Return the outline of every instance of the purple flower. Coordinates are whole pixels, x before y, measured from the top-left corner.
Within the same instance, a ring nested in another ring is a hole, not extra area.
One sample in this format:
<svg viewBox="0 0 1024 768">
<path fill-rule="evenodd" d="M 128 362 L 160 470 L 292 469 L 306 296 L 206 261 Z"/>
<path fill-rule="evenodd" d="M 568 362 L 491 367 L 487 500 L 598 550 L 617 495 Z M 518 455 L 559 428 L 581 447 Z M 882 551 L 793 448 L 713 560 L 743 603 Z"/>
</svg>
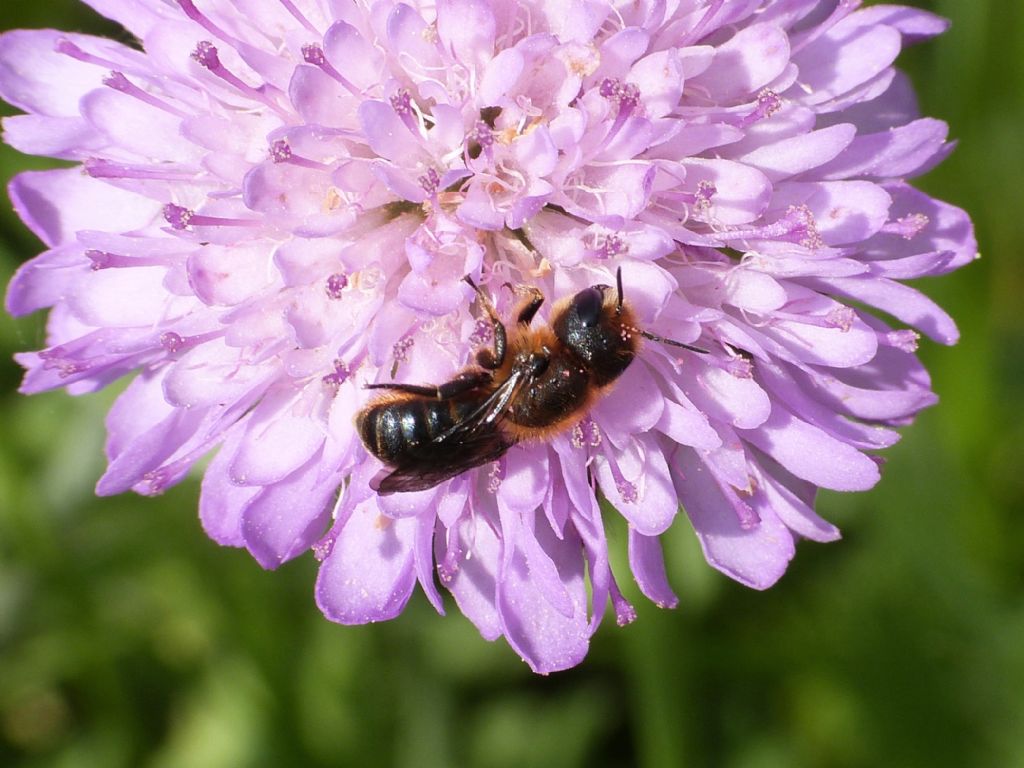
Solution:
<svg viewBox="0 0 1024 768">
<path fill-rule="evenodd" d="M 949 272 L 976 258 L 968 215 L 907 185 L 949 154 L 945 123 L 918 116 L 911 86 L 892 65 L 903 44 L 938 35 L 947 24 L 929 13 L 901 6 L 860 7 L 855 0 L 497 1 L 335 3 L 324 0 L 86 0 L 139 38 L 143 52 L 110 40 L 50 31 L 15 31 L 0 37 L 0 95 L 27 114 L 4 119 L 5 141 L 22 151 L 81 163 L 70 169 L 20 173 L 9 185 L 15 209 L 48 250 L 23 266 L 9 285 L 6 308 L 16 316 L 51 306 L 46 349 L 19 355 L 26 394 L 62 386 L 77 395 L 137 373 L 108 415 L 107 467 L 96 492 L 158 494 L 218 445 L 201 483 L 200 518 L 211 538 L 247 549 L 269 569 L 312 548 L 322 561 L 315 598 L 328 619 L 351 624 L 389 619 L 401 611 L 418 583 L 440 613 L 442 585 L 487 640 L 503 636 L 536 672 L 564 669 L 580 662 L 610 600 L 620 625 L 635 618 L 612 573 L 599 498 L 628 520 L 628 562 L 641 592 L 662 607 L 677 603 L 665 573 L 659 537 L 685 508 L 710 564 L 747 586 L 766 589 L 782 575 L 800 538 L 831 542 L 840 533 L 813 512 L 816 489 L 866 490 L 880 478 L 876 451 L 898 440 L 895 430 L 936 399 L 915 351 L 918 331 L 945 345 L 958 338 L 952 319 L 904 280 Z M 704 356 L 652 341 L 587 415 L 548 441 L 517 444 L 499 460 L 422 492 L 377 496 L 368 482 L 382 468 L 356 437 L 353 418 L 369 399 L 364 382 L 446 382 L 490 339 L 462 277 L 472 275 L 507 317 L 515 298 L 502 284 L 537 286 L 551 300 L 613 279 L 621 267 L 627 300 L 647 331 L 709 350 Z"/>
</svg>

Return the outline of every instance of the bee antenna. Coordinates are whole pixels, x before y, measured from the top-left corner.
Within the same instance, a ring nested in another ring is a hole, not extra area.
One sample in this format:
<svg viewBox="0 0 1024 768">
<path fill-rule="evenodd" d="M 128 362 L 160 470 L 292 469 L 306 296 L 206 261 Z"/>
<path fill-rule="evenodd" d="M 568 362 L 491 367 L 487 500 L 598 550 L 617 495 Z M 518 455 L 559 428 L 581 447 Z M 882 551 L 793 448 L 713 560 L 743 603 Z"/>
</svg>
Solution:
<svg viewBox="0 0 1024 768">
<path fill-rule="evenodd" d="M 639 329 L 640 334 L 647 339 L 665 344 L 682 348 L 701 354 L 709 354 L 709 351 L 701 348 L 656 335 Z"/>
<path fill-rule="evenodd" d="M 621 266 L 617 268 L 616 277 L 617 297 L 616 312 L 621 313 L 623 305 L 624 297 L 623 293 L 622 274 Z"/>
</svg>

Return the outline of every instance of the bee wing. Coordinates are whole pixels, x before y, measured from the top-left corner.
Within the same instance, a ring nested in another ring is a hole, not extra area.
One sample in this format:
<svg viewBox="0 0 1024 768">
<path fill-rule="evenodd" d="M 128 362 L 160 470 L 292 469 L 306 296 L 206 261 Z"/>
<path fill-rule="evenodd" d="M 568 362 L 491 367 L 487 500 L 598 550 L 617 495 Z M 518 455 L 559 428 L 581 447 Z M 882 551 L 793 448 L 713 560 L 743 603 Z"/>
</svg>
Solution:
<svg viewBox="0 0 1024 768">
<path fill-rule="evenodd" d="M 476 409 L 465 418 L 432 440 L 430 444 L 432 451 L 430 456 L 417 459 L 413 464 L 383 470 L 371 480 L 370 485 L 379 495 L 425 490 L 468 470 L 500 458 L 515 442 L 500 430 L 496 423 L 505 413 L 516 396 L 532 378 L 526 369 L 514 369 L 510 376 Z"/>
<path fill-rule="evenodd" d="M 386 468 L 371 479 L 370 485 L 380 496 L 400 492 L 411 492 L 429 489 L 472 468 L 494 461 L 501 457 L 512 444 L 498 429 L 477 431 L 458 441 L 458 452 L 437 448 L 437 462 L 433 464 L 429 461 L 418 461 L 414 466 Z"/>
<path fill-rule="evenodd" d="M 508 409 L 515 397 L 530 378 L 526 370 L 514 370 L 510 376 L 473 412 L 433 440 L 433 444 L 446 444 L 453 441 L 463 444 L 486 427 L 491 427 Z"/>
</svg>

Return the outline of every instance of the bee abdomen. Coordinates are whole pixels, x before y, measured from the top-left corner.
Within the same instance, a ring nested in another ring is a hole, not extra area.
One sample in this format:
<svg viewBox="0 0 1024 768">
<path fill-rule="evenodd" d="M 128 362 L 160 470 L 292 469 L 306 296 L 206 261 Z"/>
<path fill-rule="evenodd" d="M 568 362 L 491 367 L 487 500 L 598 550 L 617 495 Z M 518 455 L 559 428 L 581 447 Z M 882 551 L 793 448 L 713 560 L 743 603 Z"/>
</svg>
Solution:
<svg viewBox="0 0 1024 768">
<path fill-rule="evenodd" d="M 356 424 L 361 438 L 369 450 L 385 463 L 391 463 L 425 448 L 430 442 L 456 424 L 464 407 L 456 402 L 411 398 L 371 405 L 358 416 Z"/>
</svg>

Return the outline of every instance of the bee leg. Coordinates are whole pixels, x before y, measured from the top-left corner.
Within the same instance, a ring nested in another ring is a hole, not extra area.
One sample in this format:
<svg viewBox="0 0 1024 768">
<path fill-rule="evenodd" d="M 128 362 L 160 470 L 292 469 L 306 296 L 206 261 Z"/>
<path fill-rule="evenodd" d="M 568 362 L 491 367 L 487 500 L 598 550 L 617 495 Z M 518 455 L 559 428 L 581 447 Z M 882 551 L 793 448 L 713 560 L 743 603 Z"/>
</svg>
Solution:
<svg viewBox="0 0 1024 768">
<path fill-rule="evenodd" d="M 544 301 L 544 297 L 540 290 L 535 287 L 523 286 L 518 288 L 517 292 L 525 293 L 526 297 L 518 309 L 516 316 L 518 324 L 529 325 Z"/>
<path fill-rule="evenodd" d="M 501 367 L 504 362 L 507 346 L 506 330 L 489 298 L 473 281 L 470 277 L 466 276 L 463 280 L 472 287 L 479 297 L 480 302 L 492 324 L 494 341 L 493 346 L 493 351 L 485 349 L 481 350 L 477 353 L 477 361 L 484 369 L 495 370 Z"/>
<path fill-rule="evenodd" d="M 373 383 L 364 385 L 364 389 L 383 389 L 426 397 L 439 400 L 446 400 L 489 383 L 493 377 L 489 371 L 469 371 L 460 374 L 451 380 L 440 385 L 434 386 L 409 384 L 393 382 L 387 383 Z"/>
</svg>

